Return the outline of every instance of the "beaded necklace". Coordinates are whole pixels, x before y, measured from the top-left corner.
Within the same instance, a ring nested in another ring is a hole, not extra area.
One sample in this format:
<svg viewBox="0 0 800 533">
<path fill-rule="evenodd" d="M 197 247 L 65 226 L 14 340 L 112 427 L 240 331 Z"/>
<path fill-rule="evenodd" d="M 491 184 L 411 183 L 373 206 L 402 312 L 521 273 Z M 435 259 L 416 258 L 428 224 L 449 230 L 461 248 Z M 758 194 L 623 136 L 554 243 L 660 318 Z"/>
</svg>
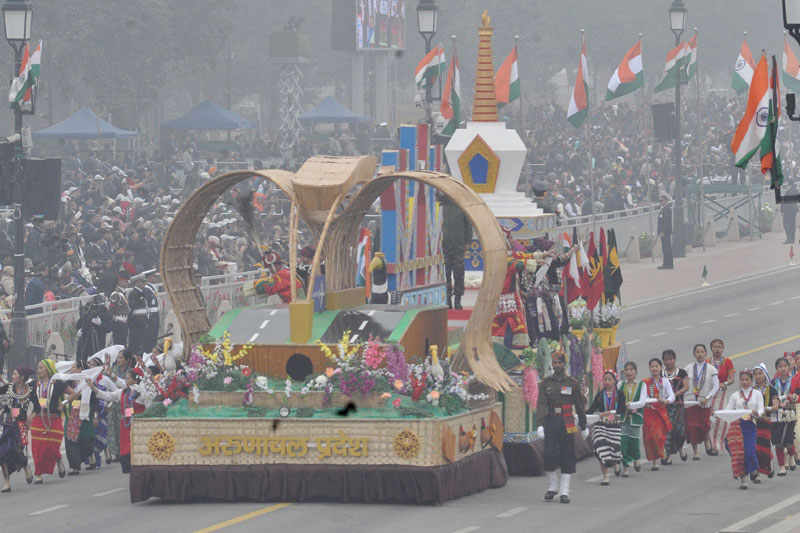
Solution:
<svg viewBox="0 0 800 533">
<path fill-rule="evenodd" d="M 754 388 L 750 388 L 749 394 L 745 397 L 744 391 L 740 391 L 740 396 L 744 404 L 744 407 L 747 408 L 748 404 L 752 397 L 754 392 Z"/>
<path fill-rule="evenodd" d="M 663 378 L 659 377 L 658 382 L 656 382 L 655 378 L 650 377 L 650 384 L 648 384 L 648 392 L 651 398 L 661 398 L 662 394 L 663 382 Z M 650 389 L 650 385 L 654 386 Z"/>
<path fill-rule="evenodd" d="M 638 384 L 635 382 L 631 383 L 626 381 L 625 386 L 625 393 L 626 403 L 631 403 L 633 400 L 633 396 L 635 392 L 634 389 Z"/>
<path fill-rule="evenodd" d="M 707 373 L 706 371 L 707 363 L 703 361 L 702 370 L 698 372 L 698 364 L 697 362 L 694 363 L 693 382 L 694 386 L 693 387 L 694 394 L 698 396 L 705 382 Z"/>
<path fill-rule="evenodd" d="M 616 404 L 616 387 L 613 391 L 610 396 L 608 391 L 604 391 L 606 411 L 612 411 Z"/>
<path fill-rule="evenodd" d="M 785 381 L 781 379 L 778 375 L 775 380 L 776 387 L 780 396 L 785 396 L 789 391 L 791 379 L 787 377 Z"/>
<path fill-rule="evenodd" d="M 760 391 L 764 400 L 765 409 L 769 408 L 769 399 L 770 391 L 769 384 L 767 381 L 764 386 L 760 387 L 758 387 L 759 393 Z"/>
</svg>

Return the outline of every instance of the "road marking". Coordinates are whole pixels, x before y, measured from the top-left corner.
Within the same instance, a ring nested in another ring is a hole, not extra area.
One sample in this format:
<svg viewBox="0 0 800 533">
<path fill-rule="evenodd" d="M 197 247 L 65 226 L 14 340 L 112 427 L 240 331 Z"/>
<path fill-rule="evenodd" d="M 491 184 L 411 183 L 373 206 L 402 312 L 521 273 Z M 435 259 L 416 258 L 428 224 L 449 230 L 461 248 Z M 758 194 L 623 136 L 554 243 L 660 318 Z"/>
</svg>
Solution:
<svg viewBox="0 0 800 533">
<path fill-rule="evenodd" d="M 691 329 L 692 326 L 683 326 L 676 329 L 680 331 L 682 330 Z"/>
<path fill-rule="evenodd" d="M 367 325 L 369 321 L 368 320 L 364 320 L 361 324 L 358 329 L 360 331 L 364 329 Z"/>
<path fill-rule="evenodd" d="M 716 319 L 711 319 L 703 321 L 702 320 L 701 324 L 707 324 L 716 322 Z"/>
<path fill-rule="evenodd" d="M 640 339 L 634 339 L 636 340 L 626 341 L 627 346 L 628 345 L 634 344 L 640 342 Z"/>
<path fill-rule="evenodd" d="M 371 317 L 375 314 L 375 312 L 377 311 L 373 310 L 371 310 L 366 314 Z"/>
<path fill-rule="evenodd" d="M 667 332 L 659 332 L 661 333 L 652 334 L 651 337 L 657 337 L 662 336 L 667 334 Z"/>
<path fill-rule="evenodd" d="M 603 476 L 601 475 L 597 475 L 599 476 L 592 477 L 585 480 L 586 483 L 595 483 L 602 480 L 603 478 Z"/>
<path fill-rule="evenodd" d="M 127 490 L 128 490 L 128 487 L 121 487 L 117 488 L 102 492 L 95 494 L 91 495 L 94 497 L 100 497 Z"/>
<path fill-rule="evenodd" d="M 768 508 L 753 514 L 743 520 L 721 529 L 721 533 L 726 533 L 740 532 L 744 528 L 761 520 L 783 509 L 800 501 L 800 495 L 795 495 Z"/>
<path fill-rule="evenodd" d="M 350 344 L 354 344 L 357 339 L 358 339 L 359 335 L 357 334 L 356 334 L 351 337 L 349 342 Z"/>
<path fill-rule="evenodd" d="M 741 313 L 736 312 L 735 313 L 731 313 L 723 316 L 725 317 L 723 318 L 730 318 L 736 316 L 737 316 Z"/>
<path fill-rule="evenodd" d="M 530 507 L 516 507 L 504 512 L 497 515 L 495 516 L 498 518 L 506 518 L 527 510 Z"/>
<path fill-rule="evenodd" d="M 276 314 L 278 310 L 277 309 L 273 309 L 270 313 L 270 316 L 274 316 Z"/>
<path fill-rule="evenodd" d="M 252 344 L 259 335 L 259 333 L 257 332 L 252 335 L 248 342 Z"/>
<path fill-rule="evenodd" d="M 195 531 L 195 533 L 210 533 L 245 521 L 291 505 L 291 503 L 280 503 L 249 513 L 245 514 L 200 530 Z"/>
<path fill-rule="evenodd" d="M 762 309 L 762 307 L 758 306 L 756 307 L 755 307 L 747 309 L 749 311 L 756 311 Z"/>
<path fill-rule="evenodd" d="M 769 304 L 771 306 L 772 306 L 778 305 L 784 303 L 784 300 L 779 300 Z"/>
<path fill-rule="evenodd" d="M 271 320 L 267 319 L 263 321 L 259 328 L 260 329 L 264 329 L 269 322 Z"/>
<path fill-rule="evenodd" d="M 798 525 L 800 525 L 800 517 L 793 515 L 788 515 L 786 518 L 767 528 L 760 531 L 759 533 L 789 533 L 798 531 Z"/>
<path fill-rule="evenodd" d="M 480 529 L 480 527 L 478 526 L 470 526 L 458 530 L 451 533 L 469 533 Z"/>
<path fill-rule="evenodd" d="M 796 335 L 757 347 L 750 350 L 745 351 L 729 356 L 730 359 L 738 358 L 747 355 L 765 350 L 781 344 L 787 343 L 795 340 L 800 339 L 800 335 Z"/>
<path fill-rule="evenodd" d="M 795 296 L 791 298 L 791 300 L 795 300 L 800 299 L 800 296 Z"/>
<path fill-rule="evenodd" d="M 34 516 L 43 514 L 58 510 L 64 508 L 68 507 L 68 505 L 66 504 L 62 504 L 43 509 L 33 512 L 29 513 L 30 516 Z"/>
</svg>

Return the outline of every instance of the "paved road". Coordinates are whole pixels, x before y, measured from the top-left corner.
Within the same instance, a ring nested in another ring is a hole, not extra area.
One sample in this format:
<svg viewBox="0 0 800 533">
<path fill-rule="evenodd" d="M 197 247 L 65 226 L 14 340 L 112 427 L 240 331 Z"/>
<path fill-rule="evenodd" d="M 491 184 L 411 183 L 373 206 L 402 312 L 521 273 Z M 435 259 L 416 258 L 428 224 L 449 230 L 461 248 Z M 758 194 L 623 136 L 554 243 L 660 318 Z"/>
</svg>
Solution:
<svg viewBox="0 0 800 533">
<path fill-rule="evenodd" d="M 130 506 L 125 480 L 116 465 L 66 480 L 48 479 L 43 486 L 27 486 L 19 474 L 12 479 L 12 493 L 0 495 L 3 510 L 14 510 L 0 514 L 0 531 L 25 523 L 31 531 L 93 531 L 111 527 L 118 532 L 215 530 L 226 523 L 225 531 L 280 531 L 460 533 L 475 531 L 595 531 L 702 532 L 725 531 L 787 531 L 800 525 L 793 515 L 799 502 L 800 470 L 740 492 L 731 476 L 728 457 L 703 457 L 701 462 L 677 463 L 658 472 L 644 470 L 628 479 L 613 478 L 611 487 L 600 487 L 596 460 L 582 460 L 572 486 L 572 505 L 541 502 L 546 483 L 543 478 L 511 478 L 507 486 L 437 506 L 419 507 L 383 505 L 295 504 L 279 508 L 265 503 L 170 505 L 155 501 Z M 725 287 L 706 289 L 697 293 L 625 310 L 621 335 L 626 344 L 628 358 L 641 365 L 668 346 L 677 350 L 680 364 L 688 364 L 692 345 L 722 336 L 737 367 L 751 367 L 763 360 L 770 364 L 782 352 L 800 345 L 797 317 L 800 310 L 800 271 L 790 271 Z"/>
</svg>

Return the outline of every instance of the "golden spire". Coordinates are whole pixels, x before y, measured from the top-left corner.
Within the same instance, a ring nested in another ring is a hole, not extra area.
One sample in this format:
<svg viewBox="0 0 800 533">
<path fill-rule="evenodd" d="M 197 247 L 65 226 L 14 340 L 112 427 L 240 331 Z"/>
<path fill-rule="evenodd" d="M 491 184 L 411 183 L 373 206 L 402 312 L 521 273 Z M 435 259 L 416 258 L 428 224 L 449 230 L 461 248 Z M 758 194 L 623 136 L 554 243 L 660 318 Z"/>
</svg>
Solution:
<svg viewBox="0 0 800 533">
<path fill-rule="evenodd" d="M 497 108 L 494 81 L 493 54 L 491 44 L 493 29 L 489 24 L 490 20 L 487 9 L 483 11 L 482 18 L 482 25 L 479 29 L 479 45 L 476 74 L 473 106 L 472 121 L 479 122 L 497 122 Z"/>
</svg>

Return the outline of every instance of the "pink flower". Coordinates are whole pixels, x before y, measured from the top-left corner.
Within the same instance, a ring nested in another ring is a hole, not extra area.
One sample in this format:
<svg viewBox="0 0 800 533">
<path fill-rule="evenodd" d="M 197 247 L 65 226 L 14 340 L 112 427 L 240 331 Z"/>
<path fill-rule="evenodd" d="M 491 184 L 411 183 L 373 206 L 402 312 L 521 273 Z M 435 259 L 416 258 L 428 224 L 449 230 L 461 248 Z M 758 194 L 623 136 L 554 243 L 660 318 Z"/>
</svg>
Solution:
<svg viewBox="0 0 800 533">
<path fill-rule="evenodd" d="M 165 407 L 168 407 L 172 402 L 173 401 L 169 398 L 167 398 L 162 402 Z"/>
<path fill-rule="evenodd" d="M 395 399 L 392 403 L 395 408 L 399 408 L 401 406 L 402 402 L 401 398 L 395 398 Z"/>
<path fill-rule="evenodd" d="M 230 384 L 232 381 L 232 377 L 230 376 L 228 376 L 223 379 L 223 383 L 226 385 Z"/>
</svg>

